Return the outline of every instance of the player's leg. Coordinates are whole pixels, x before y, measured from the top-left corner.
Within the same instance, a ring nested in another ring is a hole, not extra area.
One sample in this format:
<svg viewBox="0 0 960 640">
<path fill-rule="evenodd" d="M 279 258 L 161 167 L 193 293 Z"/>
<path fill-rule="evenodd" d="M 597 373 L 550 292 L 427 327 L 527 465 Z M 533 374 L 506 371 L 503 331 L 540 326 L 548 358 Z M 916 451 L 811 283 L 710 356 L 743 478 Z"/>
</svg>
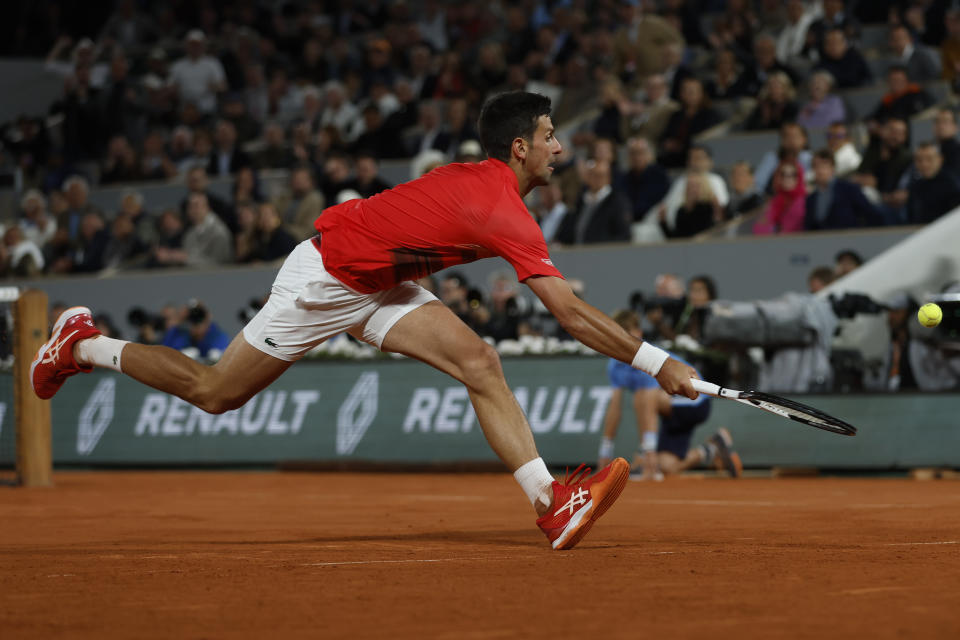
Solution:
<svg viewBox="0 0 960 640">
<path fill-rule="evenodd" d="M 690 443 L 694 429 L 709 416 L 709 401 L 706 396 L 702 396 L 695 401 L 671 396 L 664 393 L 658 398 L 658 410 L 661 426 L 658 444 L 658 460 L 662 471 L 667 474 L 678 474 L 700 464 L 700 452 L 695 449 L 691 450 Z"/>
<path fill-rule="evenodd" d="M 612 392 L 604 418 L 603 434 L 598 452 L 598 467 L 602 468 L 611 462 L 614 457 L 614 441 L 622 415 L 623 389 L 619 387 L 615 387 Z"/>
<path fill-rule="evenodd" d="M 208 366 L 195 361 L 174 349 L 162 346 L 138 344 L 101 336 L 93 324 L 89 308 L 73 307 L 63 312 L 54 326 L 50 340 L 40 349 L 31 367 L 31 380 L 37 395 L 44 399 L 52 397 L 68 377 L 79 372 L 88 372 L 97 366 L 122 372 L 154 388 L 177 396 L 211 413 L 219 413 L 240 406 L 281 374 L 291 363 L 271 356 L 248 345 L 242 336 L 237 336 L 216 365 Z"/>
<path fill-rule="evenodd" d="M 382 350 L 400 353 L 422 361 L 452 376 L 466 386 L 479 423 L 490 446 L 511 470 L 539 515 L 537 523 L 555 549 L 569 549 L 576 545 L 619 496 L 629 476 L 629 466 L 625 460 L 618 459 L 591 477 L 583 465 L 561 483 L 554 481 L 537 452 L 531 429 L 504 377 L 497 352 L 480 338 L 440 302 L 434 300 L 411 309 L 402 309 L 402 303 L 385 307 L 380 314 L 385 317 L 397 315 L 396 307 L 403 315 L 398 319 L 393 317 L 382 338 L 377 338 L 375 325 L 381 322 L 374 317 L 359 334 L 366 340 L 377 343 Z"/>
<path fill-rule="evenodd" d="M 667 451 L 661 451 L 657 454 L 660 468 L 663 473 L 669 475 L 676 474 L 690 468 L 686 463 L 686 459 L 682 460 L 671 452 Z"/>
<path fill-rule="evenodd" d="M 237 336 L 216 365 L 209 366 L 196 362 L 178 351 L 167 347 L 137 344 L 102 336 L 94 326 L 89 308 L 72 307 L 61 314 L 53 328 L 50 340 L 40 348 L 31 366 L 31 381 L 38 397 L 50 398 L 56 393 L 68 377 L 80 372 L 90 372 L 96 365 L 122 372 L 154 388 L 177 396 L 211 413 L 219 413 L 240 406 L 278 376 L 291 364 L 250 347 L 241 336 Z"/>
<path fill-rule="evenodd" d="M 292 363 L 271 356 L 247 343 L 242 334 L 238 334 L 215 365 L 207 366 L 193 360 L 176 350 L 161 346 L 130 343 L 123 348 L 121 361 L 123 373 L 153 388 L 175 395 L 209 413 L 221 413 L 241 406 L 281 375 Z"/>
<path fill-rule="evenodd" d="M 317 290 L 322 294 L 330 283 L 316 249 L 308 240 L 297 247 L 280 270 L 267 303 L 241 334 L 235 337 L 217 364 L 209 366 L 194 361 L 176 350 L 161 346 L 136 344 L 101 336 L 93 324 L 89 308 L 74 307 L 65 311 L 54 325 L 50 339 L 39 351 L 31 368 L 31 379 L 35 390 L 42 399 L 52 397 L 68 377 L 80 372 L 89 372 L 95 366 L 116 370 L 156 389 L 175 395 L 208 412 L 217 413 L 238 407 L 273 381 L 307 350 L 327 337 L 352 325 L 353 309 L 335 316 L 329 314 L 316 321 L 314 311 L 298 303 L 299 299 Z M 244 336 L 249 332 L 264 349 L 255 348 Z"/>
<path fill-rule="evenodd" d="M 490 446 L 512 472 L 538 456 L 532 433 L 521 409 L 505 380 L 496 350 L 480 338 L 438 300 L 421 306 L 402 317 L 387 333 L 381 345 L 383 351 L 400 353 L 419 360 L 455 378 L 466 386 L 480 425 Z"/>
<path fill-rule="evenodd" d="M 634 472 L 640 471 L 636 476 L 640 480 L 663 481 L 663 472 L 660 467 L 657 453 L 659 440 L 660 423 L 659 416 L 664 412 L 670 412 L 670 396 L 657 386 L 652 388 L 637 389 L 632 396 L 633 406 L 637 421 L 639 443 L 637 451 L 634 456 L 633 467 Z"/>
<path fill-rule="evenodd" d="M 703 461 L 703 454 L 700 447 L 696 447 L 688 450 L 686 456 L 680 458 L 671 452 L 663 451 L 658 454 L 662 471 L 667 474 L 677 474 L 696 467 L 700 466 Z"/>
</svg>

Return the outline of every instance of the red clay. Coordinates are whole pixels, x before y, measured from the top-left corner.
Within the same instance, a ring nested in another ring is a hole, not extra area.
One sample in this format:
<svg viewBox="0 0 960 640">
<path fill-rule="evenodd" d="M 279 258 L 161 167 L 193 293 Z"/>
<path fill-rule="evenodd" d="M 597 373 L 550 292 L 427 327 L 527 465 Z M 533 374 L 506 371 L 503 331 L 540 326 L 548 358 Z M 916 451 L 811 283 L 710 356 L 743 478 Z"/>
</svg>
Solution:
<svg viewBox="0 0 960 640">
<path fill-rule="evenodd" d="M 0 637 L 276 638 L 299 637 L 348 638 L 957 638 L 960 631 L 960 483 L 920 482 L 902 479 L 673 479 L 661 484 L 630 483 L 621 498 L 573 552 L 553 552 L 534 524 L 534 513 L 509 474 L 409 475 L 327 473 L 58 473 L 54 490 L 0 489 Z"/>
</svg>

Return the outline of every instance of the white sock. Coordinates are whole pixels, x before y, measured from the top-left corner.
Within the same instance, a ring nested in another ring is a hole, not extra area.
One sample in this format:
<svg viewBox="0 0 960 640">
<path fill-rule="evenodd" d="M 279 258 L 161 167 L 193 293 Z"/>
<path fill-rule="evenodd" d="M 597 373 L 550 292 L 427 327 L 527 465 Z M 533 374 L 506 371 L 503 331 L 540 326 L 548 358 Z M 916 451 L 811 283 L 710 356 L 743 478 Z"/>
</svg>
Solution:
<svg viewBox="0 0 960 640">
<path fill-rule="evenodd" d="M 656 452 L 658 444 L 658 432 L 653 432 L 647 431 L 643 433 L 641 445 L 641 450 L 644 452 Z"/>
<path fill-rule="evenodd" d="M 599 449 L 598 456 L 601 459 L 612 459 L 614 452 L 614 443 L 612 439 L 606 437 L 602 437 Z"/>
<path fill-rule="evenodd" d="M 553 499 L 552 484 L 554 480 L 540 456 L 524 464 L 514 472 L 514 477 L 526 494 L 532 505 L 536 506 L 537 500 L 546 505 L 550 505 Z"/>
<path fill-rule="evenodd" d="M 112 369 L 121 373 L 121 353 L 124 347 L 129 341 L 115 339 L 104 336 L 98 336 L 93 338 L 81 340 L 77 343 L 75 353 L 79 364 L 92 365 Z"/>
</svg>

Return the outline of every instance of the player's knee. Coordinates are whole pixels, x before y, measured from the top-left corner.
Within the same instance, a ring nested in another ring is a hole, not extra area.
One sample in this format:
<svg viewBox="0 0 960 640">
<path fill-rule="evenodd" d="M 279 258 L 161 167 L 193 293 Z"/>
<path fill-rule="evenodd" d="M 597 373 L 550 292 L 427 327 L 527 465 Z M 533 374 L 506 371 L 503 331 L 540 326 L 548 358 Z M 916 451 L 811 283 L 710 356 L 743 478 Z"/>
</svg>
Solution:
<svg viewBox="0 0 960 640">
<path fill-rule="evenodd" d="M 202 398 L 195 404 L 204 411 L 211 414 L 221 414 L 231 410 L 239 408 L 245 404 L 247 398 L 240 398 L 235 396 L 221 395 L 211 395 Z"/>
<path fill-rule="evenodd" d="M 478 340 L 476 346 L 472 347 L 461 362 L 461 368 L 463 373 L 464 383 L 468 386 L 481 386 L 488 380 L 502 376 L 500 357 L 495 348 L 485 342 Z"/>
<path fill-rule="evenodd" d="M 236 385 L 218 385 L 215 380 L 206 380 L 197 386 L 190 402 L 205 412 L 213 414 L 220 414 L 241 407 L 246 403 L 250 396 L 244 393 L 242 389 L 237 389 Z"/>
<path fill-rule="evenodd" d="M 679 464 L 679 460 L 672 455 L 667 455 L 661 454 L 658 458 L 659 465 L 662 472 L 666 474 L 673 474 L 678 472 Z"/>
</svg>

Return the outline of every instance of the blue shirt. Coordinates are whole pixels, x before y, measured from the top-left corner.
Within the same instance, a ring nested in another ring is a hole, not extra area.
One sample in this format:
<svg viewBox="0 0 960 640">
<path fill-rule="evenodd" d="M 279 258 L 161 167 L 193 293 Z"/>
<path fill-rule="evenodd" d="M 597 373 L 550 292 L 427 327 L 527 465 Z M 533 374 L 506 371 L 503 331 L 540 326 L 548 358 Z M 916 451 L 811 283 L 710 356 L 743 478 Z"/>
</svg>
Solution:
<svg viewBox="0 0 960 640">
<path fill-rule="evenodd" d="M 199 350 L 201 357 L 206 357 L 211 349 L 226 350 L 231 338 L 221 329 L 215 323 L 211 322 L 209 328 L 200 341 L 194 343 L 188 328 L 181 326 L 175 326 L 168 330 L 164 336 L 162 344 L 178 350 L 193 346 Z"/>
<path fill-rule="evenodd" d="M 659 388 L 659 384 L 654 377 L 627 364 L 614 359 L 610 359 L 607 366 L 608 377 L 612 387 L 628 390 L 632 392 L 652 388 Z M 681 396 L 674 396 L 673 401 L 689 404 L 697 404 L 710 398 L 706 395 L 701 393 L 697 400 L 693 401 Z M 688 362 L 668 351 L 670 357 L 690 366 Z"/>
</svg>

